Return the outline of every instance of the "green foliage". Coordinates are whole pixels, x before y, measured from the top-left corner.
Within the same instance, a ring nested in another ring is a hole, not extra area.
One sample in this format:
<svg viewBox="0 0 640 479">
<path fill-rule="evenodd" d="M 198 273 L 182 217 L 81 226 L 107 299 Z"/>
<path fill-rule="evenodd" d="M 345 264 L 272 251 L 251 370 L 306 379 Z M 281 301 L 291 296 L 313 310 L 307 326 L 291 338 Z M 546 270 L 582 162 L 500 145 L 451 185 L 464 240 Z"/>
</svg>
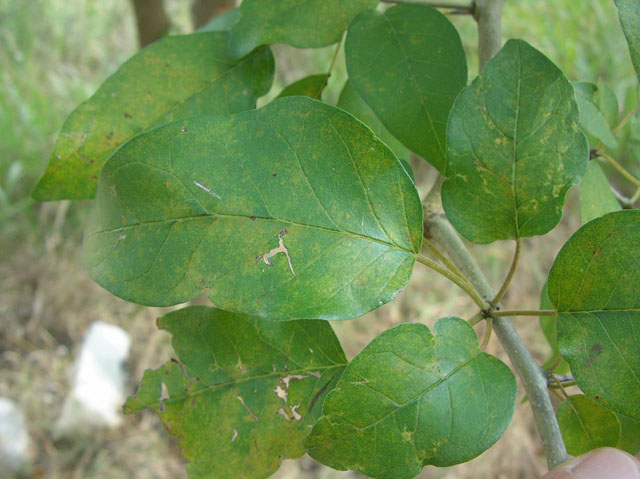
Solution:
<svg viewBox="0 0 640 479">
<path fill-rule="evenodd" d="M 578 115 L 572 87 L 557 68 L 543 55 L 523 41 L 510 40 L 486 66 L 482 74 L 458 96 L 450 116 L 448 128 L 446 179 L 442 187 L 442 203 L 450 221 L 463 236 L 476 243 L 488 243 L 498 240 L 546 234 L 560 221 L 565 194 L 570 186 L 580 181 L 587 167 L 588 145 L 577 125 Z"/>
<path fill-rule="evenodd" d="M 348 74 L 351 82 L 360 95 L 371 108 L 390 132 L 408 148 L 424 158 L 441 171 L 444 167 L 446 148 L 446 126 L 447 118 L 455 97 L 467 83 L 467 69 L 465 56 L 458 33 L 445 16 L 433 8 L 422 5 L 402 4 L 390 8 L 384 12 L 372 11 L 363 12 L 350 25 L 345 44 L 345 54 Z"/>
<path fill-rule="evenodd" d="M 442 319 L 435 326 L 434 335 L 422 324 L 402 324 L 386 331 L 376 338 L 350 363 L 336 386 L 324 403 L 324 416 L 318 420 L 305 444 L 310 455 L 323 463 L 340 470 L 353 469 L 375 478 L 383 477 L 401 479 L 414 477 L 426 465 L 448 466 L 470 460 L 491 446 L 502 434 L 511 420 L 516 400 L 516 382 L 512 372 L 500 360 L 481 351 L 473 328 L 463 320 L 451 317 Z"/>
<path fill-rule="evenodd" d="M 171 333 L 173 347 L 178 357 L 155 370 L 146 370 L 137 394 L 129 398 L 124 411 L 130 414 L 151 407 L 161 418 L 167 431 L 179 438 L 185 458 L 190 461 L 187 469 L 191 478 L 263 478 L 275 473 L 282 459 L 301 457 L 305 451 L 301 443 L 310 427 L 320 415 L 322 402 L 344 370 L 346 359 L 339 343 L 328 322 L 307 320 L 283 322 L 270 321 L 250 316 L 235 314 L 201 306 L 181 309 L 158 319 L 158 327 Z"/>
<path fill-rule="evenodd" d="M 610 185 L 599 164 L 595 161 L 590 161 L 587 171 L 580 185 L 581 220 L 583 224 L 607 213 L 620 210 L 621 207 L 611 189 Z"/>
<path fill-rule="evenodd" d="M 168 37 L 151 45 L 134 56 L 106 81 L 88 101 L 81 104 L 67 119 L 59 135 L 47 169 L 33 191 L 33 197 L 39 201 L 66 199 L 85 199 L 94 197 L 100 171 L 107 159 L 120 145 L 141 132 L 172 121 L 199 115 L 232 113 L 255 107 L 257 98 L 269 90 L 273 75 L 273 59 L 268 48 L 260 50 L 236 63 L 232 62 L 226 51 L 227 34 L 223 32 L 208 32 L 189 35 Z"/>
<path fill-rule="evenodd" d="M 584 395 L 571 397 L 560 406 L 558 417 L 569 451 L 576 454 L 607 444 L 633 452 L 640 449 L 640 368 L 639 347 L 640 212 L 622 210 L 598 162 L 590 162 L 586 133 L 593 150 L 637 186 L 640 182 L 602 149 L 624 151 L 617 97 L 602 81 L 570 83 L 549 59 L 522 40 L 510 40 L 468 88 L 466 58 L 458 32 L 444 15 L 427 6 L 405 4 L 375 9 L 376 0 L 244 0 L 240 7 L 213 21 L 199 34 L 165 38 L 134 56 L 69 116 L 59 136 L 47 170 L 33 193 L 36 199 L 91 198 L 97 190 L 82 252 L 92 278 L 115 295 L 144 305 L 177 305 L 206 293 L 218 309 L 189 306 L 159 319 L 158 326 L 171 332 L 177 358 L 144 375 L 138 393 L 126 402 L 127 413 L 152 408 L 182 445 L 191 478 L 268 477 L 284 459 L 308 454 L 333 468 L 358 470 L 373 477 L 410 479 L 426 465 L 448 466 L 473 459 L 497 441 L 510 422 L 516 401 L 516 380 L 506 364 L 482 351 L 471 323 L 493 317 L 500 328 L 497 310 L 517 265 L 518 254 L 498 295 L 493 300 L 464 265 L 467 252 L 454 245 L 450 261 L 434 241 L 424 242 L 439 263 L 422 255 L 424 212 L 407 162 L 413 150 L 445 175 L 441 196 L 446 216 L 461 234 L 476 244 L 545 234 L 559 222 L 567 189 L 581 181 L 582 228 L 563 246 L 550 273 L 542 304 L 541 322 L 553 354 L 545 366 L 559 372 L 568 365 Z M 390 301 L 408 283 L 416 260 L 449 278 L 481 307 L 472 322 L 450 317 L 439 320 L 432 333 L 422 324 L 402 324 L 379 335 L 349 365 L 327 319 L 351 319 Z M 256 111 L 256 100 L 271 87 L 274 67 L 269 44 L 276 42 L 307 48 L 338 43 L 346 29 L 345 56 L 348 78 L 336 107 L 320 101 L 341 46 L 325 73 L 307 76 L 283 89 L 278 98 Z M 635 64 L 637 18 L 631 18 L 632 2 L 616 1 Z M 431 197 L 426 203 L 428 218 L 445 220 Z M 525 384 L 543 379 L 520 368 Z M 500 335 L 510 354 L 515 344 Z M 547 370 L 549 383 L 563 380 Z"/>
<path fill-rule="evenodd" d="M 562 248 L 549 274 L 548 287 L 550 299 L 557 311 L 557 339 L 560 352 L 569 364 L 578 385 L 587 396 L 597 400 L 604 406 L 633 419 L 640 420 L 640 357 L 637 353 L 640 342 L 640 295 L 636 294 L 640 277 L 640 210 L 624 210 L 605 215 L 582 226 Z"/>
<path fill-rule="evenodd" d="M 204 289 L 217 307 L 277 319 L 340 319 L 358 316 L 391 300 L 409 279 L 422 237 L 422 210 L 415 186 L 397 159 L 364 125 L 337 108 L 301 96 L 278 99 L 264 108 L 226 117 L 202 117 L 173 123 L 139 136 L 120 149 L 104 167 L 93 213 L 85 236 L 84 255 L 89 272 L 98 283 L 121 298 L 149 305 L 179 304 L 200 295 Z"/>
<path fill-rule="evenodd" d="M 588 133 L 589 144 L 596 149 L 601 142 L 607 147 L 614 149 L 618 146 L 616 140 L 611 131 L 612 126 L 608 124 L 607 119 L 604 112 L 600 110 L 600 105 L 597 104 L 596 93 L 598 89 L 596 85 L 592 83 L 582 82 L 577 82 L 573 84 L 576 95 L 576 99 L 579 110 L 580 125 L 584 132 Z M 611 112 L 608 113 L 612 117 Z M 607 105 L 612 107 L 614 105 Z"/>
<path fill-rule="evenodd" d="M 236 58 L 242 57 L 261 45 L 276 43 L 282 43 L 301 48 L 316 48 L 338 42 L 351 21 L 359 12 L 376 6 L 379 0 L 244 0 L 239 8 L 240 16 L 232 27 L 229 43 L 229 52 Z"/>
<path fill-rule="evenodd" d="M 315 99 L 320 99 L 323 91 L 327 84 L 329 76 L 329 74 L 318 74 L 305 77 L 285 87 L 278 96 L 278 98 L 289 96 L 306 96 Z"/>
<path fill-rule="evenodd" d="M 615 3 L 619 10 L 619 18 L 628 44 L 632 62 L 637 75 L 640 79 L 640 4 L 639 0 L 615 0 Z"/>
<path fill-rule="evenodd" d="M 560 406 L 556 412 L 566 446 L 569 454 L 576 456 L 600 447 L 614 447 L 618 444 L 621 433 L 620 423 L 614 413 L 583 395 L 575 395 L 567 398 Z"/>
<path fill-rule="evenodd" d="M 345 84 L 340 94 L 337 106 L 342 109 L 352 114 L 370 128 L 378 138 L 382 140 L 407 167 L 410 157 L 410 153 L 385 127 L 368 105 L 364 101 L 353 86 L 349 79 Z M 412 174 L 410 169 L 407 170 Z"/>
</svg>

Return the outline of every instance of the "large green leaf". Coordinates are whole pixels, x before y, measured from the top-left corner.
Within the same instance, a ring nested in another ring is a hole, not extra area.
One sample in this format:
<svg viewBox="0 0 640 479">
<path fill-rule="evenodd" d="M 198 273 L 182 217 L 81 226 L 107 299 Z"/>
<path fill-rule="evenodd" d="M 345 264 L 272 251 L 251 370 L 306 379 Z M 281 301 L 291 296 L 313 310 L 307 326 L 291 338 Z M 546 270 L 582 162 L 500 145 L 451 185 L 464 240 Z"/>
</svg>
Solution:
<svg viewBox="0 0 640 479">
<path fill-rule="evenodd" d="M 225 12 L 215 17 L 208 23 L 199 29 L 199 31 L 229 31 L 232 27 L 239 17 L 239 9 L 236 7 Z"/>
<path fill-rule="evenodd" d="M 168 122 L 194 116 L 232 113 L 255 108 L 257 98 L 267 92 L 271 85 L 274 67 L 273 58 L 269 49 L 262 49 L 237 62 L 230 58 L 226 49 L 228 34 L 224 32 L 206 32 L 189 35 L 168 37 L 152 44 L 135 55 L 108 78 L 90 99 L 76 108 L 65 121 L 53 150 L 48 167 L 32 193 L 35 200 L 83 199 L 92 198 L 95 194 L 100 171 L 105 161 L 123 143 L 140 132 Z"/>
<path fill-rule="evenodd" d="M 620 210 L 621 206 L 612 191 L 608 180 L 597 161 L 590 161 L 587 171 L 580 185 L 581 217 L 583 224 L 591 220 L 607 213 Z"/>
<path fill-rule="evenodd" d="M 180 310 L 158 319 L 158 325 L 173 335 L 172 343 L 179 360 L 172 360 L 155 370 L 146 370 L 136 396 L 128 398 L 124 411 L 129 413 L 151 408 L 158 414 L 168 432 L 178 437 L 185 457 L 190 463 L 187 468 L 190 479 L 261 478 L 272 475 L 283 459 L 301 457 L 304 453 L 302 441 L 321 412 L 325 394 L 332 389 L 346 365 L 346 360 L 338 340 L 327 322 L 310 320 L 275 322 L 200 306 Z"/>
<path fill-rule="evenodd" d="M 416 187 L 391 151 L 363 124 L 336 107 L 300 96 L 278 99 L 263 108 L 225 117 L 201 117 L 173 123 L 139 136 L 122 147 L 105 165 L 84 243 L 85 261 L 93 278 L 111 292 L 127 300 L 149 305 L 180 304 L 205 292 L 215 305 L 223 309 L 278 319 L 324 318 L 337 319 L 356 317 L 391 300 L 408 281 L 422 238 L 422 209 Z"/>
<path fill-rule="evenodd" d="M 283 43 L 300 48 L 315 48 L 329 45 L 338 42 L 351 21 L 361 11 L 375 7 L 379 0 L 244 0 L 239 7 L 239 18 L 233 26 L 229 42 L 229 50 L 234 57 L 242 57 L 260 45 L 276 43 Z"/>
<path fill-rule="evenodd" d="M 548 282 L 549 297 L 557 312 L 557 339 L 560 352 L 569 364 L 579 387 L 589 396 L 608 408 L 637 420 L 640 419 L 640 341 L 640 210 L 624 210 L 607 214 L 584 225 L 572 236 L 559 253 L 551 270 Z"/>
<path fill-rule="evenodd" d="M 620 423 L 614 413 L 584 395 L 569 396 L 561 405 L 556 412 L 557 418 L 568 453 L 574 456 L 580 455 L 600 447 L 615 447 L 618 443 L 621 436 L 621 428 Z"/>
<path fill-rule="evenodd" d="M 615 3 L 618 8 L 619 18 L 628 44 L 632 62 L 637 75 L 640 79 L 640 0 L 615 0 Z"/>
<path fill-rule="evenodd" d="M 605 115 L 597 104 L 596 93 L 599 90 L 596 84 L 585 82 L 575 82 L 573 84 L 576 95 L 576 99 L 579 110 L 579 122 L 581 127 L 588 135 L 589 142 L 592 148 L 597 148 L 601 142 L 609 148 L 613 149 L 617 148 L 617 141 L 613 135 L 610 127 Z"/>
<path fill-rule="evenodd" d="M 448 217 L 461 234 L 475 243 L 488 243 L 496 240 L 541 235 L 551 230 L 560 221 L 565 194 L 570 186 L 578 182 L 585 172 L 588 159 L 588 145 L 578 126 L 578 111 L 574 98 L 573 88 L 551 61 L 524 41 L 510 40 L 486 66 L 482 74 L 458 96 L 449 119 L 446 176 L 442 189 L 442 202 Z"/>
<path fill-rule="evenodd" d="M 376 338 L 350 363 L 336 387 L 324 402 L 324 416 L 319 419 L 304 444 L 312 457 L 333 468 L 358 470 L 371 477 L 401 479 L 414 477 L 426 465 L 448 466 L 470 460 L 491 446 L 502 434 L 512 418 L 516 397 L 516 380 L 508 367 L 498 359 L 480 351 L 475 333 L 469 324 L 459 318 L 443 318 L 435 325 L 435 338 L 425 325 L 405 323 L 388 330 Z"/>
<path fill-rule="evenodd" d="M 466 59 L 460 38 L 456 30 L 446 17 L 435 9 L 424 5 L 403 4 L 389 8 L 385 12 L 369 11 L 361 13 L 350 25 L 345 44 L 345 54 L 349 78 L 358 92 L 390 132 L 411 150 L 420 155 L 440 170 L 444 169 L 446 149 L 446 122 L 455 97 L 466 84 L 467 78 Z"/>
<path fill-rule="evenodd" d="M 285 87 L 278 96 L 280 98 L 288 96 L 296 96 L 298 95 L 305 96 L 316 99 L 320 99 L 322 93 L 328 82 L 329 74 L 316 74 L 305 77 Z"/>
</svg>

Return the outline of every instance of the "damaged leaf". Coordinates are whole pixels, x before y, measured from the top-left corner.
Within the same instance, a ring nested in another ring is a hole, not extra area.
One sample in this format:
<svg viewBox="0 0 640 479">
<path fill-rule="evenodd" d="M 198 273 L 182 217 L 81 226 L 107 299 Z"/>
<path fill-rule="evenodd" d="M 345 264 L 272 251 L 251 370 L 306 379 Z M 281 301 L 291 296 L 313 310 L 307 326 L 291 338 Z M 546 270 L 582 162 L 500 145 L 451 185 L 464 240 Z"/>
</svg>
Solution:
<svg viewBox="0 0 640 479">
<path fill-rule="evenodd" d="M 309 318 L 342 319 L 359 316 L 391 300 L 408 282 L 422 239 L 422 207 L 414 184 L 391 151 L 361 123 L 338 108 L 303 97 L 288 97 L 276 100 L 263 108 L 225 117 L 201 117 L 173 123 L 138 136 L 118 150 L 104 168 L 84 244 L 84 260 L 93 279 L 120 298 L 148 305 L 175 305 L 201 295 L 204 289 L 217 308 L 281 320 Z"/>
<path fill-rule="evenodd" d="M 546 234 L 560 221 L 566 191 L 574 184 L 579 182 L 586 170 L 589 155 L 587 141 L 578 126 L 578 112 L 572 86 L 551 61 L 524 41 L 511 39 L 486 66 L 481 75 L 458 96 L 451 112 L 447 129 L 447 153 L 446 178 L 442 187 L 442 203 L 449 220 L 464 237 L 475 243 L 489 243 L 497 240 Z"/>
<path fill-rule="evenodd" d="M 160 318 L 157 325 L 172 334 L 172 344 L 179 360 L 170 360 L 159 368 L 145 372 L 137 393 L 126 401 L 125 412 L 131 413 L 150 408 L 158 414 L 168 432 L 176 436 L 189 463 L 187 469 L 190 479 L 261 478 L 273 475 L 283 459 L 300 457 L 305 453 L 301 442 L 321 412 L 324 397 L 334 386 L 347 362 L 338 340 L 327 322 L 307 320 L 276 322 L 199 306 L 179 310 Z"/>
<path fill-rule="evenodd" d="M 237 58 L 244 56 L 258 46 L 276 43 L 284 43 L 299 48 L 314 48 L 326 46 L 338 42 L 351 21 L 357 14 L 366 9 L 373 8 L 378 4 L 377 0 L 244 0 L 239 7 L 239 18 L 232 27 L 229 48 L 231 55 Z"/>
<path fill-rule="evenodd" d="M 607 214 L 585 224 L 572 236 L 559 253 L 549 274 L 548 289 L 550 299 L 557 312 L 557 343 L 562 356 L 567 360 L 578 385 L 587 396 L 614 411 L 636 420 L 640 419 L 640 336 L 640 210 L 624 210 Z"/>
<path fill-rule="evenodd" d="M 467 68 L 465 55 L 459 35 L 447 18 L 435 9 L 424 5 L 401 4 L 390 8 L 383 12 L 371 10 L 361 14 L 350 24 L 345 43 L 345 57 L 350 80 L 359 94 L 391 133 L 407 147 L 428 161 L 440 171 L 444 169 L 446 150 L 446 125 L 449 112 L 456 96 L 467 83 Z"/>
<path fill-rule="evenodd" d="M 110 155 L 125 142 L 141 132 L 172 121 L 202 115 L 227 114 L 255 108 L 257 98 L 267 93 L 271 85 L 274 69 L 273 56 L 268 48 L 261 49 L 238 61 L 231 60 L 227 52 L 227 32 L 205 32 L 190 35 L 170 36 L 152 44 L 135 55 L 106 80 L 91 98 L 76 108 L 66 120 L 58 137 L 45 172 L 32 193 L 33 198 L 40 201 L 67 199 L 86 199 L 94 197 L 101 168 Z"/>
<path fill-rule="evenodd" d="M 335 388 L 326 398 L 323 409 L 324 415 L 317 421 L 305 443 L 309 455 L 322 463 L 339 470 L 353 469 L 375 478 L 407 479 L 416 476 L 425 465 L 448 466 L 468 461 L 483 452 L 498 440 L 511 420 L 516 400 L 516 383 L 514 375 L 504 363 L 480 350 L 475 333 L 469 324 L 458 318 L 449 317 L 439 320 L 434 329 L 435 337 L 425 325 L 404 323 L 386 331 L 372 341 L 348 366 Z"/>
</svg>

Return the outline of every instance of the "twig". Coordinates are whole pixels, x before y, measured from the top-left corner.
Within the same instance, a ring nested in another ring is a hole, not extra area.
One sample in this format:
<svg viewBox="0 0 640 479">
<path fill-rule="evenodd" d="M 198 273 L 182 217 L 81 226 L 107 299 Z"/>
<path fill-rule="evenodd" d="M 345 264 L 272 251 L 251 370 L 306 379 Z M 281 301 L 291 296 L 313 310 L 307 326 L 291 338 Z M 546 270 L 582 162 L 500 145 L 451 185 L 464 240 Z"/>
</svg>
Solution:
<svg viewBox="0 0 640 479">
<path fill-rule="evenodd" d="M 513 259 L 510 268 L 504 281 L 499 291 L 491 302 L 491 306 L 495 306 L 500 303 L 507 291 L 510 285 L 512 279 L 517 267 L 519 261 L 521 249 L 522 242 L 520 236 L 516 240 L 516 246 Z"/>
<path fill-rule="evenodd" d="M 557 312 L 554 310 L 505 310 L 503 311 L 497 310 L 491 312 L 491 317 L 498 317 L 521 316 L 554 316 Z"/>
<path fill-rule="evenodd" d="M 626 178 L 636 186 L 636 187 L 640 187 L 640 180 L 634 176 L 619 163 L 609 155 L 604 152 L 600 151 L 597 153 L 599 157 L 604 158 L 608 162 L 616 169 Z"/>
<path fill-rule="evenodd" d="M 381 0 L 382 3 L 390 3 L 394 4 L 409 3 L 425 5 L 435 8 L 450 10 L 454 13 L 467 14 L 473 15 L 475 11 L 475 2 L 468 3 L 464 2 L 450 2 L 442 1 L 420 0 Z"/>
<path fill-rule="evenodd" d="M 435 261 L 422 255 L 416 255 L 417 261 L 444 276 L 463 290 L 476 304 L 481 309 L 488 309 L 489 305 L 477 292 L 474 286 L 468 281 L 460 277 Z"/>
<path fill-rule="evenodd" d="M 639 110 L 640 112 L 640 105 L 638 105 L 628 113 L 612 131 L 612 134 L 615 136 L 620 133 L 620 132 L 624 127 Z"/>
</svg>

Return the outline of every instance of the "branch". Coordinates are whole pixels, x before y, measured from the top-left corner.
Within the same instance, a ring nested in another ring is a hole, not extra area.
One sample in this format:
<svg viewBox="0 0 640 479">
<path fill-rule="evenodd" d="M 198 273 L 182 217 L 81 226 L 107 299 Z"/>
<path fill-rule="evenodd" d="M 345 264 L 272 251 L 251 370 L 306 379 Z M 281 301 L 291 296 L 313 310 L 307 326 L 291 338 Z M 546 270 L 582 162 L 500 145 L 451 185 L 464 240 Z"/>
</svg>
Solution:
<svg viewBox="0 0 640 479">
<path fill-rule="evenodd" d="M 435 8 L 453 10 L 453 13 L 468 14 L 474 15 L 475 9 L 475 2 L 468 3 L 462 2 L 430 1 L 432 0 L 381 0 L 382 3 L 393 3 L 391 4 L 409 3 L 425 5 Z"/>
<path fill-rule="evenodd" d="M 478 39 L 479 67 L 481 72 L 485 65 L 502 47 L 501 33 L 501 23 L 502 9 L 506 0 L 476 0 L 475 5 L 474 14 L 478 27 Z"/>
<path fill-rule="evenodd" d="M 502 311 L 491 311 L 491 317 L 497 317 L 520 316 L 554 316 L 557 312 L 554 310 L 506 310 Z"/>
</svg>

